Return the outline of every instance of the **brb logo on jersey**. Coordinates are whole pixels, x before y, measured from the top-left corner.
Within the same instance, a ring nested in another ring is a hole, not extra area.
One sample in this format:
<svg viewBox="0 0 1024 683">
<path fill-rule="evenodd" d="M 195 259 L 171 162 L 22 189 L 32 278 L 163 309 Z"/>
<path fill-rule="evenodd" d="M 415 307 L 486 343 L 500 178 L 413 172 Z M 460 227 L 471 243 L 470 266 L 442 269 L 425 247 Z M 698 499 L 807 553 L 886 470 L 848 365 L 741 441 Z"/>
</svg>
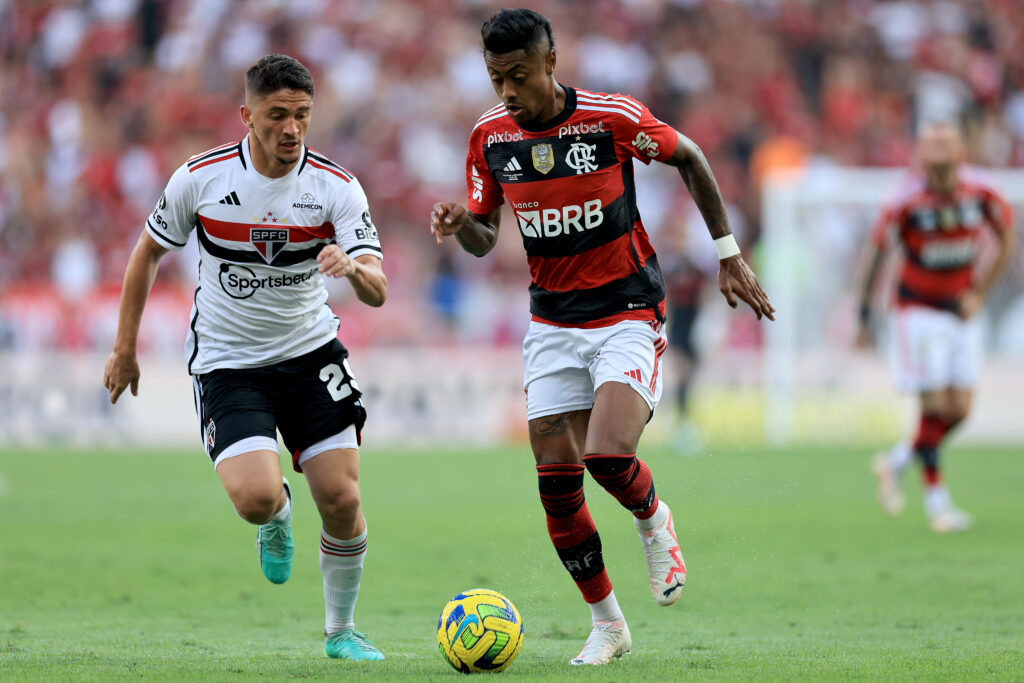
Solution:
<svg viewBox="0 0 1024 683">
<path fill-rule="evenodd" d="M 598 166 L 595 156 L 597 145 L 577 142 L 572 144 L 565 158 L 565 162 L 576 171 L 577 175 L 591 172 L 597 170 Z"/>
<path fill-rule="evenodd" d="M 289 233 L 287 229 L 277 228 L 250 228 L 250 241 L 257 249 L 269 265 L 288 242 L 289 238 Z"/>
<path fill-rule="evenodd" d="M 596 199 L 585 202 L 583 206 L 570 205 L 559 208 L 536 210 L 518 210 L 522 208 L 537 207 L 537 202 L 530 202 L 514 204 L 515 212 L 520 230 L 524 237 L 538 238 L 568 235 L 574 231 L 579 233 L 596 228 L 603 223 L 602 200 Z"/>
</svg>

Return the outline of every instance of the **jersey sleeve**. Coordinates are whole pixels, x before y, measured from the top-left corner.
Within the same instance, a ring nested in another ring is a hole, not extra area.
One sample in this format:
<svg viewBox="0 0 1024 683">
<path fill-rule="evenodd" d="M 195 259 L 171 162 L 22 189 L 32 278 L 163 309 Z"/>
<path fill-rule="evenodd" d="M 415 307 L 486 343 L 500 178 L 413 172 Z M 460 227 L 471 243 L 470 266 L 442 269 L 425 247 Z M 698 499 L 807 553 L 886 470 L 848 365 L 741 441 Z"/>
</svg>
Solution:
<svg viewBox="0 0 1024 683">
<path fill-rule="evenodd" d="M 658 119 L 641 103 L 631 98 L 626 98 L 630 104 L 630 112 L 635 115 L 621 119 L 626 124 L 625 147 L 628 153 L 646 164 L 650 164 L 652 160 L 663 162 L 670 158 L 675 151 L 678 141 L 677 131 L 671 126 Z"/>
<path fill-rule="evenodd" d="M 339 199 L 333 215 L 335 238 L 338 244 L 350 257 L 355 258 L 362 255 L 372 255 L 382 259 L 383 255 L 379 240 L 378 232 L 372 221 L 367 198 L 358 180 L 353 179 L 346 187 L 347 193 Z"/>
<path fill-rule="evenodd" d="M 984 210 L 985 216 L 993 227 L 998 230 L 1012 230 L 1014 220 L 1014 216 L 1012 208 L 1002 195 L 994 189 L 990 189 L 986 192 Z"/>
<path fill-rule="evenodd" d="M 147 218 L 145 229 L 158 244 L 170 250 L 181 250 L 186 244 L 190 234 L 196 224 L 196 189 L 193 183 L 187 166 L 183 164 L 172 175 L 153 212 Z"/>
<path fill-rule="evenodd" d="M 500 186 L 489 171 L 485 161 L 477 151 L 476 136 L 471 139 L 466 161 L 466 174 L 468 198 L 467 203 L 467 208 L 469 212 L 485 216 L 503 204 L 503 194 Z"/>
<path fill-rule="evenodd" d="M 875 223 L 871 231 L 871 241 L 878 249 L 887 249 L 894 243 L 896 234 L 898 229 L 898 218 L 900 211 L 899 205 L 892 204 L 885 207 Z"/>
</svg>

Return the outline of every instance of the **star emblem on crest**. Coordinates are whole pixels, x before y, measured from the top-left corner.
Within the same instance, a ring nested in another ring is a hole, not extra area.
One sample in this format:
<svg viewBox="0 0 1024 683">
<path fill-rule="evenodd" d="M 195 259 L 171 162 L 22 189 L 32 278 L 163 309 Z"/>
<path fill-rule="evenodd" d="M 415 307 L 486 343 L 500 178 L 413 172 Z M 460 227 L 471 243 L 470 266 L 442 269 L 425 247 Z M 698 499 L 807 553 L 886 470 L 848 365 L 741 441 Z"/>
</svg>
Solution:
<svg viewBox="0 0 1024 683">
<path fill-rule="evenodd" d="M 255 223 L 277 223 L 286 224 L 288 219 L 284 218 L 280 218 L 276 217 L 272 211 L 268 211 L 265 216 L 259 217 L 255 216 L 251 219 Z"/>
</svg>

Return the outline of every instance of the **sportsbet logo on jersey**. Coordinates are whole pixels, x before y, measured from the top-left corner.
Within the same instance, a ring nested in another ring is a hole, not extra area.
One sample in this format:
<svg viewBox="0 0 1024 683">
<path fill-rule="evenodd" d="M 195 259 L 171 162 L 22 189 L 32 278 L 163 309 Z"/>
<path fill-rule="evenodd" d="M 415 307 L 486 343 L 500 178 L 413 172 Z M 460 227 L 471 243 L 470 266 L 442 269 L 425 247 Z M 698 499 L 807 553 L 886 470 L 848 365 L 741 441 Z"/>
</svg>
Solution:
<svg viewBox="0 0 1024 683">
<path fill-rule="evenodd" d="M 318 273 L 318 266 L 303 272 L 261 276 L 249 267 L 237 264 L 222 263 L 220 268 L 219 279 L 222 289 L 230 296 L 235 299 L 246 299 L 250 297 L 258 290 L 295 286 L 307 281 Z"/>
<path fill-rule="evenodd" d="M 586 201 L 582 207 L 578 205 L 570 205 L 559 208 L 528 210 L 538 206 L 538 202 L 514 203 L 513 205 L 520 230 L 524 237 L 540 238 L 567 235 L 573 231 L 581 233 L 600 226 L 604 220 L 601 199 Z"/>
</svg>

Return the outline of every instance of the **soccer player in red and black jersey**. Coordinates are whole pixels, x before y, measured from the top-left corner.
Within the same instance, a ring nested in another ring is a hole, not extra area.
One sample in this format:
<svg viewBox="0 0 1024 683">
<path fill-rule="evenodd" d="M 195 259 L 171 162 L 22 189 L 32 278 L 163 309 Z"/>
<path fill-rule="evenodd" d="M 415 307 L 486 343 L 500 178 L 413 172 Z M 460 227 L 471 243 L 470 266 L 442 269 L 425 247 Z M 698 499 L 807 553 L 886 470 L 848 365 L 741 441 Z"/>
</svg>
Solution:
<svg viewBox="0 0 1024 683">
<path fill-rule="evenodd" d="M 657 603 L 669 606 L 679 598 L 686 574 L 669 507 L 656 496 L 650 468 L 635 456 L 639 438 L 661 394 L 660 358 L 667 345 L 663 332 L 665 285 L 657 260 L 637 210 L 631 160 L 656 160 L 676 166 L 706 221 L 721 256 L 719 287 L 733 308 L 743 299 L 760 317 L 774 318 L 774 310 L 732 238 L 718 187 L 702 153 L 691 141 L 658 119 L 633 98 L 574 89 L 555 81 L 556 55 L 550 22 L 530 9 L 503 9 L 482 26 L 485 65 L 501 103 L 482 115 L 471 133 L 467 163 L 468 205 L 436 203 L 431 216 L 431 230 L 438 242 L 452 234 L 467 252 L 482 256 L 496 245 L 502 204 L 508 204 L 526 250 L 531 273 L 531 324 L 524 342 L 524 371 L 530 436 L 549 533 L 558 554 L 592 610 L 593 631 L 573 664 L 603 664 L 631 650 L 630 635 L 604 566 L 600 540 L 583 498 L 585 470 L 633 514 L 647 561 L 651 588 Z"/>
<path fill-rule="evenodd" d="M 920 417 L 913 443 L 902 443 L 875 457 L 872 467 L 879 481 L 878 498 L 884 509 L 895 516 L 905 503 L 900 488 L 901 475 L 915 454 L 921 462 L 925 489 L 925 508 L 932 529 L 939 533 L 968 530 L 972 520 L 953 504 L 939 469 L 939 448 L 947 434 L 969 415 L 980 362 L 981 345 L 978 315 L 986 297 L 1010 259 L 1013 238 L 1011 210 L 1004 199 L 977 171 L 962 164 L 964 146 L 957 126 L 943 122 L 925 122 L 919 130 L 917 155 L 920 169 L 912 173 L 896 200 L 885 210 L 874 231 L 874 249 L 862 291 L 858 346 L 870 344 L 870 304 L 886 252 L 898 244 L 904 257 L 893 302 L 893 362 L 900 388 L 920 395 Z M 983 274 L 975 271 L 984 230 L 994 232 L 999 246 L 995 259 Z"/>
</svg>

